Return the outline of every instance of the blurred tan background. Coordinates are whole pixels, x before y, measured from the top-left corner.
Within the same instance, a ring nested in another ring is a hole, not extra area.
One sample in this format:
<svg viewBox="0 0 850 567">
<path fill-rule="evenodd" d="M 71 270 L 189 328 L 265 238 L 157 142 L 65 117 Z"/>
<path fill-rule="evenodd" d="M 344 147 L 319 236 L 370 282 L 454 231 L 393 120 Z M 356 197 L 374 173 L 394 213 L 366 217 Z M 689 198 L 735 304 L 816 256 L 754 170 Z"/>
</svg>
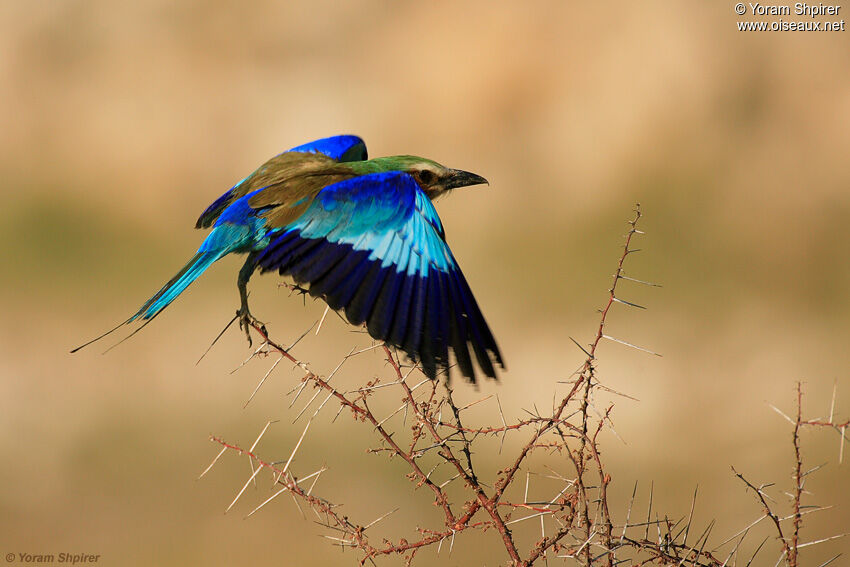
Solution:
<svg viewBox="0 0 850 567">
<path fill-rule="evenodd" d="M 608 342 L 601 347 L 599 369 L 604 383 L 641 400 L 616 399 L 614 419 L 623 443 L 610 434 L 604 441 L 619 522 L 636 480 L 641 507 L 654 481 L 656 509 L 673 517 L 686 515 L 698 484 L 697 526 L 716 518 L 715 545 L 756 519 L 761 509 L 730 472 L 732 464 L 755 482 L 777 482 L 774 497 L 791 488 L 790 426 L 766 404 L 792 412 L 794 381 L 804 380 L 806 414 L 825 418 L 836 381 L 838 416 L 850 414 L 850 235 L 850 48 L 850 33 L 738 33 L 731 2 L 567 3 L 468 3 L 212 2 L 4 2 L 0 3 L 0 230 L 4 245 L 0 311 L 0 552 L 101 554 L 100 565 L 355 564 L 355 558 L 320 538 L 323 530 L 283 498 L 244 521 L 244 515 L 269 495 L 267 482 L 249 490 L 231 514 L 222 514 L 251 471 L 232 455 L 201 481 L 194 480 L 217 452 L 209 433 L 249 446 L 268 419 L 278 419 L 259 447 L 270 458 L 286 458 L 303 427 L 285 396 L 300 376 L 282 365 L 246 409 L 242 406 L 269 365 L 261 362 L 230 375 L 248 352 L 242 334 L 231 329 L 200 365 L 196 361 L 239 304 L 234 283 L 241 259 L 223 259 L 143 333 L 101 357 L 108 342 L 70 356 L 67 350 L 129 315 L 189 258 L 203 237 L 191 227 L 207 204 L 273 154 L 315 138 L 341 133 L 361 134 L 373 156 L 414 153 L 487 176 L 491 186 L 460 191 L 437 204 L 449 238 L 510 365 L 500 383 L 460 389 L 469 400 L 498 392 L 510 417 L 551 403 L 552 391 L 583 359 L 567 337 L 590 341 L 634 202 L 642 203 L 645 235 L 626 269 L 631 276 L 663 283 L 661 290 L 624 284 L 622 297 L 649 307 L 645 312 L 614 306 L 609 333 L 664 354 L 660 359 Z M 310 434 L 295 464 L 300 475 L 329 465 L 317 490 L 346 503 L 345 512 L 363 523 L 402 505 L 388 530 L 425 524 L 432 508 L 383 457 L 364 454 L 370 432 L 324 420 Z M 807 518 L 803 541 L 840 533 L 850 526 L 849 463 L 838 464 L 838 435 L 826 431 L 802 436 L 807 465 L 829 464 L 810 478 L 806 503 L 837 506 Z M 322 315 L 322 305 L 295 298 L 268 276 L 252 280 L 252 308 L 279 340 L 290 343 Z M 306 337 L 295 352 L 327 374 L 346 351 L 370 343 L 330 315 L 319 335 Z M 506 561 L 503 551 L 472 538 L 457 540 L 452 556 L 423 552 L 417 564 L 492 565 Z M 804 550 L 805 565 L 815 565 L 850 547 L 842 540 Z M 375 352 L 353 363 L 346 380 L 384 370 Z M 503 467 L 505 455 L 478 453 L 484 468 Z M 554 457 L 546 464 L 566 474 L 568 464 Z M 773 550 L 760 563 L 774 565 Z"/>
</svg>

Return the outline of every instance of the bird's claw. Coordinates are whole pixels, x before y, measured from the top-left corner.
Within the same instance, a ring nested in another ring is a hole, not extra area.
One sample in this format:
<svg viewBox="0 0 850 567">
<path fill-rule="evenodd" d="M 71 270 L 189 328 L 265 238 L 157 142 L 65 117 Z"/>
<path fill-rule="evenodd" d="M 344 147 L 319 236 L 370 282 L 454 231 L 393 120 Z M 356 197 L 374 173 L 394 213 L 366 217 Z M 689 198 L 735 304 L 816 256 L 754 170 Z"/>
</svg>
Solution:
<svg viewBox="0 0 850 567">
<path fill-rule="evenodd" d="M 251 327 L 257 328 L 261 331 L 263 335 L 267 335 L 265 324 L 253 316 L 247 308 L 242 308 L 236 312 L 239 323 L 240 329 L 244 330 L 250 348 L 253 343 L 250 332 Z"/>
</svg>

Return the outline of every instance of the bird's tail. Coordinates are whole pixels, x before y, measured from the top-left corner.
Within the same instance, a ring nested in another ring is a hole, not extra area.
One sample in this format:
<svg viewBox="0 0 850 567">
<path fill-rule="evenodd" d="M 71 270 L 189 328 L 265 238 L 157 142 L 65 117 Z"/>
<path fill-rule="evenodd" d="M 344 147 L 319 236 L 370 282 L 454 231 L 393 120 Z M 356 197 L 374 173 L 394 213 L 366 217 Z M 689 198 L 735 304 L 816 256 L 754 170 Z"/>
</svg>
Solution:
<svg viewBox="0 0 850 567">
<path fill-rule="evenodd" d="M 230 250 L 214 250 L 212 251 L 200 251 L 170 280 L 153 296 L 145 302 L 135 314 L 112 329 L 76 348 L 69 352 L 73 353 L 107 336 L 127 324 L 137 320 L 145 320 L 143 324 L 127 337 L 122 342 L 137 332 L 160 313 L 171 303 L 197 278 L 213 263 Z"/>
<path fill-rule="evenodd" d="M 213 263 L 222 256 L 221 251 L 199 252 L 168 282 L 152 297 L 144 303 L 140 309 L 127 321 L 131 322 L 138 319 L 149 320 L 155 317 L 171 303 L 198 277 Z"/>
</svg>

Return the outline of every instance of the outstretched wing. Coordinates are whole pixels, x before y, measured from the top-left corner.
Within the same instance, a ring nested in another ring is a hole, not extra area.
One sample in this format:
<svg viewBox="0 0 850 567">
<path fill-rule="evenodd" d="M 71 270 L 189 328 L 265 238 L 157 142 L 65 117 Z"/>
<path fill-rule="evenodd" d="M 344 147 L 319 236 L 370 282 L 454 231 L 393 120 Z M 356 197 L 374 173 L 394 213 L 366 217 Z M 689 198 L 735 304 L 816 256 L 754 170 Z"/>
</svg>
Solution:
<svg viewBox="0 0 850 567">
<path fill-rule="evenodd" d="M 269 245 L 255 259 L 262 271 L 274 270 L 290 275 L 300 284 L 308 284 L 311 295 L 323 297 L 334 310 L 343 310 L 348 320 L 356 326 L 365 322 L 371 336 L 403 349 L 412 359 L 420 361 L 427 376 L 433 379 L 439 369 L 448 369 L 450 347 L 463 375 L 475 381 L 469 345 L 485 375 L 495 378 L 494 361 L 503 365 L 500 352 L 468 285 L 447 244 L 440 220 L 431 202 L 411 176 L 401 172 L 382 172 L 343 180 L 327 186 L 318 193 L 304 213 L 288 225 L 276 225 L 270 216 L 266 228 L 278 230 Z"/>
<path fill-rule="evenodd" d="M 319 155 L 329 159 L 324 162 L 345 162 L 366 160 L 368 156 L 365 142 L 356 135 L 340 135 L 316 140 L 293 148 L 276 156 L 238 183 L 217 199 L 203 212 L 197 221 L 196 228 L 208 228 L 213 224 L 224 209 L 238 198 L 275 182 L 277 177 L 291 173 L 290 168 L 297 165 L 309 166 L 312 162 L 323 160 L 310 159 L 306 156 L 286 156 L 290 153 Z"/>
</svg>

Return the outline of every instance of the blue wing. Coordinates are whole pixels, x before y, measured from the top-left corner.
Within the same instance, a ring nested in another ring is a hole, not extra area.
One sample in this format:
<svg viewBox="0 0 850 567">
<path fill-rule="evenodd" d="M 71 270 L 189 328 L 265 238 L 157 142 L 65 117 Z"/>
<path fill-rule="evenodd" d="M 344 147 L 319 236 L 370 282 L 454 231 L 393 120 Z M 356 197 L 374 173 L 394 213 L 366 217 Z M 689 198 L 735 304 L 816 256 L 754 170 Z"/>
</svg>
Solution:
<svg viewBox="0 0 850 567">
<path fill-rule="evenodd" d="M 319 153 L 339 162 L 361 161 L 368 159 L 367 149 L 365 143 L 360 137 L 352 135 L 340 135 L 320 139 L 295 147 L 282 153 L 294 152 Z M 245 191 L 240 191 L 240 186 L 252 176 L 250 175 L 241 180 L 225 193 L 213 202 L 201 215 L 196 224 L 196 228 L 206 228 L 212 225 L 223 210 Z"/>
<path fill-rule="evenodd" d="M 475 380 L 469 349 L 470 344 L 482 371 L 488 376 L 495 377 L 493 360 L 502 365 L 501 355 L 468 285 L 446 242 L 441 222 L 431 202 L 411 176 L 401 172 L 385 172 L 366 175 L 329 185 L 320 192 L 303 215 L 271 237 L 270 243 L 255 259 L 261 271 L 276 270 L 302 284 L 308 284 L 311 295 L 323 297 L 334 310 L 343 310 L 350 323 L 357 325 L 365 322 L 371 336 L 403 349 L 411 358 L 421 362 L 426 375 L 434 379 L 438 369 L 448 369 L 450 347 L 463 375 Z"/>
<path fill-rule="evenodd" d="M 339 162 L 363 161 L 368 159 L 367 149 L 364 141 L 357 136 L 351 135 L 339 135 L 313 141 L 290 149 L 289 152 L 300 152 L 321 153 Z"/>
</svg>

